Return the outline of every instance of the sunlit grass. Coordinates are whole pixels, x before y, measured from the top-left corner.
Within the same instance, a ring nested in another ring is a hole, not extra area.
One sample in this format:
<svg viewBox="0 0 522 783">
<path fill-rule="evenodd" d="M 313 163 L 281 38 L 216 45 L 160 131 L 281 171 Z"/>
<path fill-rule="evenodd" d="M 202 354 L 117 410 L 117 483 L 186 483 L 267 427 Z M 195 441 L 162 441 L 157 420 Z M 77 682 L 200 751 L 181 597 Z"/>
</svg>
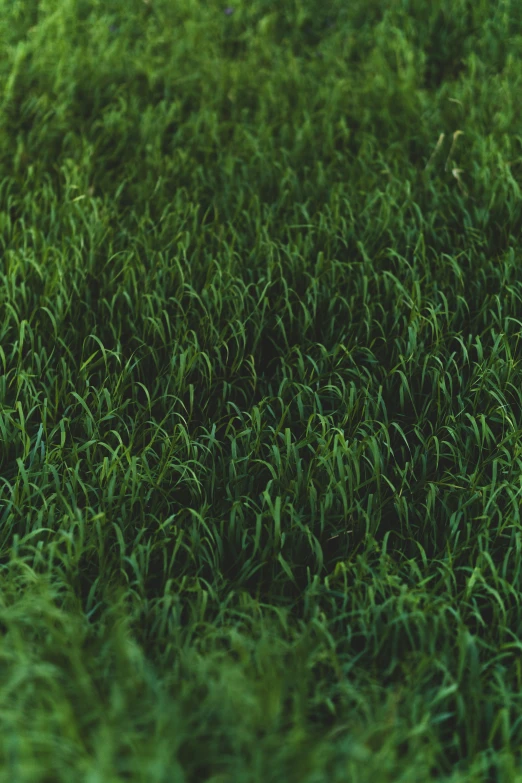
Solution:
<svg viewBox="0 0 522 783">
<path fill-rule="evenodd" d="M 12 782 L 310 783 L 522 780 L 521 661 L 522 289 L 520 269 L 522 18 L 517 2 L 395 0 L 199 3 L 192 0 L 129 0 L 104 4 L 79 0 L 0 0 L 0 277 L 0 781 Z"/>
</svg>

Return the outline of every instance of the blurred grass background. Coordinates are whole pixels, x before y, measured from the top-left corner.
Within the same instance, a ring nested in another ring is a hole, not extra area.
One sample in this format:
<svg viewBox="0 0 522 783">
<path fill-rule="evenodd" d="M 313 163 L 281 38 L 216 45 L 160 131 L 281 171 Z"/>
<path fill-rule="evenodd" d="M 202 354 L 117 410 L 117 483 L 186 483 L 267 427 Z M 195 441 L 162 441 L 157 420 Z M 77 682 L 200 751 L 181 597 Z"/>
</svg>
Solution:
<svg viewBox="0 0 522 783">
<path fill-rule="evenodd" d="M 0 277 L 0 780 L 8 782 L 118 781 L 233 783 L 521 780 L 521 460 L 521 155 L 522 5 L 518 2 L 384 0 L 255 2 L 0 0 Z"/>
</svg>

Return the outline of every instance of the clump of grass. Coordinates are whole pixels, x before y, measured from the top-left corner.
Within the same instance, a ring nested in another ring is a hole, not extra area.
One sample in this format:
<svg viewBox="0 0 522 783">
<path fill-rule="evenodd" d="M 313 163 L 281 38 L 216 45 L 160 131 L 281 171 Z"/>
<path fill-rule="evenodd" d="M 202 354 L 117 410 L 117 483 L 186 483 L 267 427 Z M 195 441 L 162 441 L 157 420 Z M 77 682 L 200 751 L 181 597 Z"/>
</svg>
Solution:
<svg viewBox="0 0 522 783">
<path fill-rule="evenodd" d="M 0 139 L 0 557 L 0 781 L 38 781 L 319 781 L 518 780 L 520 763 L 520 430 L 520 176 L 519 93 L 522 31 L 514 3 L 416 2 L 291 2 L 279 8 L 267 3 L 114 2 L 108 10 L 80 0 L 0 2 L 1 78 Z"/>
</svg>

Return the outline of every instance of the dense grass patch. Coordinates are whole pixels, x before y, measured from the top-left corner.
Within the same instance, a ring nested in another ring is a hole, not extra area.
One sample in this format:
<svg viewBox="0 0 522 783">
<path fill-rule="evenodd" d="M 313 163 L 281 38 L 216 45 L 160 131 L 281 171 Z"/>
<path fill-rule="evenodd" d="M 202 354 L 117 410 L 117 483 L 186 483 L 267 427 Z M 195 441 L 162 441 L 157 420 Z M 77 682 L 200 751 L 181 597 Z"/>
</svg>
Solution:
<svg viewBox="0 0 522 783">
<path fill-rule="evenodd" d="M 517 0 L 350 0 L 198 2 L 194 0 L 0 0 L 0 631 L 0 782 L 282 783 L 522 780 L 522 606 L 522 347 L 522 198 L 522 10 Z"/>
</svg>

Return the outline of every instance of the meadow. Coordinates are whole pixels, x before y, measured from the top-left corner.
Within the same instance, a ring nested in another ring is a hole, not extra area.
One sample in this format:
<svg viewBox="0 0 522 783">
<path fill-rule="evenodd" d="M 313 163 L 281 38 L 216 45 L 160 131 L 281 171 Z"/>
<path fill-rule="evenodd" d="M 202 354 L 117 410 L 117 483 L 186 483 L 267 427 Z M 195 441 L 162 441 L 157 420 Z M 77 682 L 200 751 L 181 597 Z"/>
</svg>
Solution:
<svg viewBox="0 0 522 783">
<path fill-rule="evenodd" d="M 417 783 L 421 781 L 522 783 L 522 346 L 522 4 L 516 0 L 285 0 L 232 0 L 229 6 L 214 0 L 0 0 L 0 783 Z"/>
</svg>

